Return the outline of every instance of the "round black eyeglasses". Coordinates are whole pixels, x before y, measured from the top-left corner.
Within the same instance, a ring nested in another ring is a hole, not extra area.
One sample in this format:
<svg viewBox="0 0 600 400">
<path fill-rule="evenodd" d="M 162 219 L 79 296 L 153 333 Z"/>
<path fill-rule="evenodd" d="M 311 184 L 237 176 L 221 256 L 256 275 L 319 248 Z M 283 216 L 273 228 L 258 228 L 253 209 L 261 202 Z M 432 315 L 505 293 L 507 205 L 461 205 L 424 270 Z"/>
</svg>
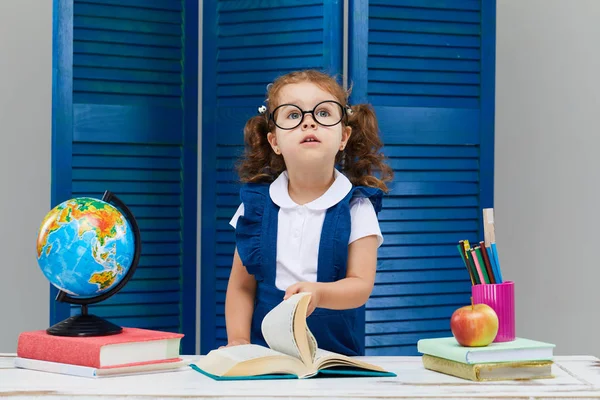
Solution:
<svg viewBox="0 0 600 400">
<path fill-rule="evenodd" d="M 329 100 L 318 103 L 312 110 L 304 111 L 299 106 L 292 104 L 284 104 L 280 105 L 269 115 L 269 119 L 273 121 L 278 128 L 285 130 L 291 130 L 301 125 L 306 114 L 311 114 L 314 121 L 323 126 L 329 127 L 340 123 L 345 113 L 343 106 L 337 102 L 332 100 Z"/>
</svg>

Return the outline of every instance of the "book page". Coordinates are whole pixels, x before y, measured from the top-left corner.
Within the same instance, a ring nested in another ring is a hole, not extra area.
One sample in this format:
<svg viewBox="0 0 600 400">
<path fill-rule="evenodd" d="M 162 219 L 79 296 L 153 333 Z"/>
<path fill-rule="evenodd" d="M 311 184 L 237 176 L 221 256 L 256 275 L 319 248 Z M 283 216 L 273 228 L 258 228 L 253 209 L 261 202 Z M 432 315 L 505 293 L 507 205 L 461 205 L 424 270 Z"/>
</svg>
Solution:
<svg viewBox="0 0 600 400">
<path fill-rule="evenodd" d="M 300 299 L 297 305 L 294 317 L 294 326 L 293 331 L 296 343 L 303 363 L 311 368 L 314 368 L 314 361 L 317 345 L 316 339 L 315 339 L 306 322 L 308 306 L 310 302 L 310 294 L 307 294 Z"/>
<path fill-rule="evenodd" d="M 304 297 L 303 294 L 295 294 L 272 309 L 264 318 L 261 325 L 261 329 L 265 340 L 271 349 L 291 356 L 296 358 L 301 359 L 301 355 L 294 334 L 294 317 L 299 301 Z"/>
<path fill-rule="evenodd" d="M 315 361 L 317 356 L 318 344 L 314 336 L 308 327 L 307 325 L 306 327 L 306 336 L 308 344 L 308 348 L 310 355 L 309 357 L 313 365 Z"/>
<path fill-rule="evenodd" d="M 222 357 L 223 356 L 237 362 L 247 361 L 253 359 L 271 356 L 282 356 L 282 354 L 278 352 L 268 348 L 262 346 L 251 344 L 247 344 L 221 348 L 213 351 L 220 353 Z"/>
<path fill-rule="evenodd" d="M 369 370 L 385 372 L 385 370 L 378 366 L 371 364 L 340 354 L 321 349 L 317 349 L 314 363 L 317 369 L 323 369 L 339 366 L 337 367 L 352 367 Z"/>
<path fill-rule="evenodd" d="M 343 360 L 349 357 L 336 353 L 322 349 L 321 350 L 320 348 L 316 350 L 315 360 L 315 364 L 318 364 L 328 359 Z"/>
<path fill-rule="evenodd" d="M 312 372 L 300 360 L 259 345 L 249 344 L 221 348 L 210 351 L 207 355 L 202 357 L 193 364 L 204 371 L 217 376 L 251 376 L 272 373 L 288 373 L 300 376 L 303 376 Z"/>
</svg>

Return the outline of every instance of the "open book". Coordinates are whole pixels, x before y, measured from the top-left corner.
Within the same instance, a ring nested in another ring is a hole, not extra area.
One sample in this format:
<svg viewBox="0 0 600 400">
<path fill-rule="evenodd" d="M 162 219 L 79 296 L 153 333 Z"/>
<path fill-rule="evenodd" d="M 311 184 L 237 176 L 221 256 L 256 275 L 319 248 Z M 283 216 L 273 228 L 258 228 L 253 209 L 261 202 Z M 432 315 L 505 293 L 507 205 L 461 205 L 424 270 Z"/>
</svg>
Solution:
<svg viewBox="0 0 600 400">
<path fill-rule="evenodd" d="M 306 315 L 311 293 L 298 293 L 283 301 L 266 315 L 262 322 L 261 329 L 269 348 L 252 344 L 220 348 L 212 351 L 190 366 L 197 371 L 217 380 L 258 379 L 310 378 L 320 374 L 332 376 L 397 376 L 380 367 L 343 355 L 319 349 L 316 340 L 306 324 Z"/>
</svg>

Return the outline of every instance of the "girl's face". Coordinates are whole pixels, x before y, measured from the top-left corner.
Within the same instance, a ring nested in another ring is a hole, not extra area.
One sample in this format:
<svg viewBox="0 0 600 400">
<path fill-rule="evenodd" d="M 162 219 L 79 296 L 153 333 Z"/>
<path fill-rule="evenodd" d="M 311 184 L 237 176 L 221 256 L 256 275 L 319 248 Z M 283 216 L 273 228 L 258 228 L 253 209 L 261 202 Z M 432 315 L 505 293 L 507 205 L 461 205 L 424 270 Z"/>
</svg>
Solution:
<svg viewBox="0 0 600 400">
<path fill-rule="evenodd" d="M 274 117 L 276 124 L 275 130 L 268 134 L 268 139 L 274 152 L 283 156 L 287 166 L 311 163 L 317 165 L 333 164 L 337 153 L 345 147 L 351 132 L 351 128 L 343 125 L 343 110 L 336 104 L 327 101 L 339 101 L 329 93 L 310 82 L 302 82 L 283 86 L 278 95 L 277 104 L 281 106 L 276 109 Z M 323 126 L 320 122 L 326 125 L 336 124 L 332 126 Z M 313 110 L 313 114 L 305 112 Z M 339 119 L 340 123 L 334 123 Z"/>
</svg>

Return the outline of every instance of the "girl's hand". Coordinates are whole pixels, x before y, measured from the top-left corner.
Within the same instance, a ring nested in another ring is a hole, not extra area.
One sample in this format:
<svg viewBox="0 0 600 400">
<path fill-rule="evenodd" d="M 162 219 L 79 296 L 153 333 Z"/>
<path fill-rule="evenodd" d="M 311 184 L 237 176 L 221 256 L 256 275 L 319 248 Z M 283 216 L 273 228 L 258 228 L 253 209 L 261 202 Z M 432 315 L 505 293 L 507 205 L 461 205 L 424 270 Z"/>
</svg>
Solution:
<svg viewBox="0 0 600 400">
<path fill-rule="evenodd" d="M 231 342 L 230 340 L 226 346 L 220 346 L 219 348 L 236 346 L 239 345 L 250 344 L 250 342 L 248 340 L 244 339 L 232 339 Z"/>
<path fill-rule="evenodd" d="M 310 302 L 308 306 L 307 313 L 307 317 L 313 312 L 315 308 L 319 307 L 321 295 L 320 284 L 316 282 L 298 282 L 288 287 L 285 293 L 284 300 L 288 299 L 288 298 L 297 293 L 306 292 L 311 293 L 311 297 Z"/>
</svg>

